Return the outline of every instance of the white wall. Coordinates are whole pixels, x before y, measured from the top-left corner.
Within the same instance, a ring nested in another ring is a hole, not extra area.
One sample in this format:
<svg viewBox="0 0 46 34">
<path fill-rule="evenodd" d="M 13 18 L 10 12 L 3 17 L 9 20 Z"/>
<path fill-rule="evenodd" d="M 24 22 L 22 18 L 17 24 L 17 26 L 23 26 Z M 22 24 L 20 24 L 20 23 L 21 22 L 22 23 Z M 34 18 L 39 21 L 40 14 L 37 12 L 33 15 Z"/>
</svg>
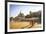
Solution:
<svg viewBox="0 0 46 34">
<path fill-rule="evenodd" d="M 5 25 L 4 18 L 4 11 L 5 13 L 4 8 L 5 10 L 4 5 L 4 0 L 0 0 L 0 34 L 4 34 L 4 23 Z"/>
<path fill-rule="evenodd" d="M 4 34 L 4 32 L 5 26 L 4 28 L 5 22 L 4 23 L 5 17 L 4 19 L 5 15 L 4 17 L 5 11 L 5 2 L 4 1 L 6 0 L 0 0 L 0 34 Z M 18 33 L 21 34 L 46 34 L 46 29 L 45 32 L 38 32 L 26 33 Z M 46 3 L 46 0 L 28 0 L 29 1 L 40 2 L 44 2 L 45 4 L 46 7 Z M 25 1 L 27 0 L 25 0 L 23 0 Z M 45 10 L 46 8 L 45 7 Z M 46 15 L 46 12 L 45 13 Z M 45 17 L 46 17 L 46 16 L 45 15 Z M 46 21 L 46 18 L 45 19 Z M 45 25 L 45 27 L 46 27 L 46 26 Z M 16 32 L 16 34 L 17 34 L 17 33 Z"/>
</svg>

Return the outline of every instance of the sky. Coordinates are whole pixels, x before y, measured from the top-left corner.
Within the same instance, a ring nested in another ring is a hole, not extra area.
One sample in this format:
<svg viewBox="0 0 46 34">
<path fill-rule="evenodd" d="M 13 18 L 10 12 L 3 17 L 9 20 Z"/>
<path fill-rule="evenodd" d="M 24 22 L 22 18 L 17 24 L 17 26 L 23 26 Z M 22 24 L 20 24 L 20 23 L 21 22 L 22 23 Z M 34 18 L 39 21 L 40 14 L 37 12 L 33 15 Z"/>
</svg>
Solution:
<svg viewBox="0 0 46 34">
<path fill-rule="evenodd" d="M 43 8 L 39 5 L 21 5 L 11 4 L 9 5 L 10 9 L 9 11 L 10 13 L 10 17 L 15 17 L 21 12 L 22 14 L 23 12 L 25 16 L 26 15 L 29 14 L 30 10 L 32 12 L 36 12 L 42 9 Z"/>
</svg>

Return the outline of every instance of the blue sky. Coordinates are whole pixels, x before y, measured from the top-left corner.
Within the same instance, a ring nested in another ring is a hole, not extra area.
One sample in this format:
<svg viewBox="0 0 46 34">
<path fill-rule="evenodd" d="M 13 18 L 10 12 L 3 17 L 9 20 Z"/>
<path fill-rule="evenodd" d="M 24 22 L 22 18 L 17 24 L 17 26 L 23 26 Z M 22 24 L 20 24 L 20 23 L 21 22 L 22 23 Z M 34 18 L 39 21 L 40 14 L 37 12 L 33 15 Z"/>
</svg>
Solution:
<svg viewBox="0 0 46 34">
<path fill-rule="evenodd" d="M 9 8 L 10 7 L 9 13 L 10 11 L 10 17 L 16 17 L 20 12 L 23 13 L 24 13 L 24 15 L 30 14 L 29 13 L 29 11 L 36 12 L 39 10 L 41 10 L 42 7 L 39 5 L 20 5 L 10 4 Z"/>
</svg>

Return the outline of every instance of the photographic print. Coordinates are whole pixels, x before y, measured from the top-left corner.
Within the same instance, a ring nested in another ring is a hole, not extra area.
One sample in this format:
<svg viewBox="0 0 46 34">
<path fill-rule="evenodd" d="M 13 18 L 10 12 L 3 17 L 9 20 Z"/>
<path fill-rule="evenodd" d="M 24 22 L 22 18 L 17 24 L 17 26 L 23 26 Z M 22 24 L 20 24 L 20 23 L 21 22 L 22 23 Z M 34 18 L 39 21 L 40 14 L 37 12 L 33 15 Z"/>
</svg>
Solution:
<svg viewBox="0 0 46 34">
<path fill-rule="evenodd" d="M 12 32 L 25 31 L 30 31 L 43 30 L 43 4 L 39 4 L 31 3 L 25 3 L 13 2 L 8 2 L 7 5 L 7 32 Z"/>
</svg>

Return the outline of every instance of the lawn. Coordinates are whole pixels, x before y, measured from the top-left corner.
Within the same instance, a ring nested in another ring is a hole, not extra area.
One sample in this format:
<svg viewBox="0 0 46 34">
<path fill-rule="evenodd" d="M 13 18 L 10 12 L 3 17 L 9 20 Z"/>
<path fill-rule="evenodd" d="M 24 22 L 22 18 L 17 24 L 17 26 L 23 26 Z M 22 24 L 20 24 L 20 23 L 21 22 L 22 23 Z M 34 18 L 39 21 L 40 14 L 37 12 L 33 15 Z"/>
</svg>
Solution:
<svg viewBox="0 0 46 34">
<path fill-rule="evenodd" d="M 30 22 L 22 21 L 24 22 L 18 21 L 14 22 L 11 22 L 10 25 L 10 29 L 23 29 L 27 28 L 25 29 L 30 28 L 41 28 L 41 24 L 39 24 L 35 23 L 32 27 L 32 23 Z"/>
<path fill-rule="evenodd" d="M 11 22 L 10 24 L 10 28 L 13 29 L 20 29 L 27 28 L 32 26 L 32 22 L 30 25 L 30 22 L 20 22 L 16 21 L 18 22 Z"/>
</svg>

